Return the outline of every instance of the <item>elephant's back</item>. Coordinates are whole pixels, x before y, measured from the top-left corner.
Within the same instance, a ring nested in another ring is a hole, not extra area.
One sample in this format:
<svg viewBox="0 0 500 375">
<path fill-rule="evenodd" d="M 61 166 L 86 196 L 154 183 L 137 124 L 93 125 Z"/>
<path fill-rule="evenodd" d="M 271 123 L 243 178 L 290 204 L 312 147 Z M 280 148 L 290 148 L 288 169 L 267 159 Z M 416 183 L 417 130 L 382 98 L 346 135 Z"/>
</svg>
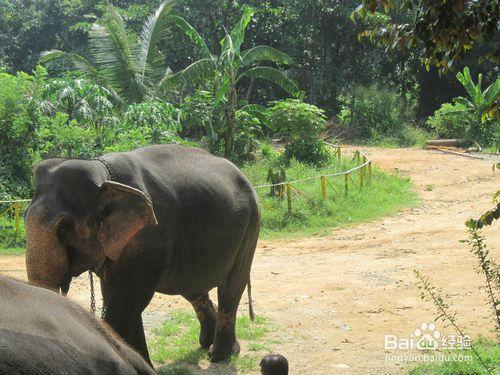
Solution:
<svg viewBox="0 0 500 375">
<path fill-rule="evenodd" d="M 102 157 L 110 161 L 112 174 L 116 173 L 113 179 L 140 189 L 150 197 L 155 205 L 168 201 L 175 206 L 178 205 L 185 209 L 201 200 L 205 201 L 210 200 L 214 203 L 219 203 L 229 209 L 236 209 L 243 203 L 252 205 L 257 203 L 257 197 L 251 184 L 241 171 L 233 164 L 224 158 L 218 157 L 198 148 L 173 145 L 155 145 L 142 148 L 126 153 L 109 154 Z M 227 207 L 232 203 L 236 207 Z"/>
</svg>

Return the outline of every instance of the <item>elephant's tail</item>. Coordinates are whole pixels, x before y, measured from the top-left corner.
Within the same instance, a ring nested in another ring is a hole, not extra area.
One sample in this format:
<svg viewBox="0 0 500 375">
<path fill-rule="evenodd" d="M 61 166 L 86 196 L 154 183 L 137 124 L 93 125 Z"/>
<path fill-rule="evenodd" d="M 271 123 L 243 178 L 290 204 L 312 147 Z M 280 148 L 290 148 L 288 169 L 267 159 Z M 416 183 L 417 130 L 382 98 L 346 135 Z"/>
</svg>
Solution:
<svg viewBox="0 0 500 375">
<path fill-rule="evenodd" d="M 248 298 L 249 306 L 249 316 L 252 322 L 255 318 L 255 314 L 253 309 L 253 305 L 251 291 L 251 284 L 250 277 L 249 277 L 247 285 Z"/>
</svg>

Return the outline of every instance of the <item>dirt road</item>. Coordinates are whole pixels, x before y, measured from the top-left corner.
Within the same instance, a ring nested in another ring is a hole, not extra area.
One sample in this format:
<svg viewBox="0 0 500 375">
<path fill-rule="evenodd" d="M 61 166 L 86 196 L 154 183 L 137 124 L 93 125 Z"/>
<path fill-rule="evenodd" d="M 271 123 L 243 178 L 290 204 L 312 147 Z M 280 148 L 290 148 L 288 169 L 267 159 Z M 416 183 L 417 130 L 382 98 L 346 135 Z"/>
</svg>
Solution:
<svg viewBox="0 0 500 375">
<path fill-rule="evenodd" d="M 277 241 L 261 241 L 255 258 L 252 277 L 256 313 L 267 316 L 279 326 L 280 331 L 273 333 L 282 340 L 274 349 L 289 358 L 293 374 L 366 374 L 401 373 L 414 363 L 385 361 L 385 354 L 408 354 L 402 350 L 389 352 L 384 350 L 384 335 L 392 334 L 402 338 L 409 338 L 422 322 L 431 322 L 436 315 L 432 305 L 420 300 L 413 273 L 414 268 L 420 270 L 450 297 L 458 314 L 459 322 L 471 336 L 491 334 L 493 324 L 480 287 L 482 278 L 473 271 L 476 264 L 465 245 L 458 241 L 466 237 L 464 222 L 470 217 L 476 217 L 492 206 L 491 194 L 500 188 L 500 173 L 493 174 L 490 162 L 416 149 L 389 149 L 365 148 L 365 152 L 383 169 L 411 177 L 421 200 L 419 204 L 394 215 L 371 222 L 333 229 L 329 236 Z M 159 323 L 170 309 L 188 306 L 181 298 L 157 295 L 146 312 L 148 328 Z M 23 257 L 2 257 L 0 261 L 0 273 L 21 278 L 25 277 Z M 88 288 L 86 278 L 80 278 L 73 283 L 69 296 L 88 307 Z M 497 228 L 485 231 L 493 255 L 499 256 L 500 232 Z M 436 328 L 444 335 L 453 333 L 439 321 Z M 244 297 L 241 308 L 241 314 L 246 314 L 247 303 Z"/>
</svg>

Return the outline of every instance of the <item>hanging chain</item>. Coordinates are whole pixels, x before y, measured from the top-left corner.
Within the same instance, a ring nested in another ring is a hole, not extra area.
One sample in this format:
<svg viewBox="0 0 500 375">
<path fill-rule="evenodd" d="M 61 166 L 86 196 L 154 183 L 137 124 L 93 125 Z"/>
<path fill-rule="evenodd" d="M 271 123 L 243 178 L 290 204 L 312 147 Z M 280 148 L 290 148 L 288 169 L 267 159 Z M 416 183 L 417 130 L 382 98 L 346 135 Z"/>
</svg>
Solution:
<svg viewBox="0 0 500 375">
<path fill-rule="evenodd" d="M 90 290 L 91 295 L 90 300 L 90 310 L 93 315 L 95 315 L 96 311 L 95 292 L 94 288 L 93 275 L 92 271 L 89 270 L 88 273 L 89 274 Z"/>
</svg>

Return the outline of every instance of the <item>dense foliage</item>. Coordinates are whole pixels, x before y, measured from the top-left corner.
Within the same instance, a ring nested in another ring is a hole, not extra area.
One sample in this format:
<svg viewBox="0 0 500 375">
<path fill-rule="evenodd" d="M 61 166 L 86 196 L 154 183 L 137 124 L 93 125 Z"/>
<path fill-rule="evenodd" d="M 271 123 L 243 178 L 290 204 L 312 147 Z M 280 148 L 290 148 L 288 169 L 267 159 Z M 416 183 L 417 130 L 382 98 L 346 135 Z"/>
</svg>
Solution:
<svg viewBox="0 0 500 375">
<path fill-rule="evenodd" d="M 331 131 L 342 140 L 357 140 L 408 145 L 420 144 L 429 136 L 469 138 L 486 146 L 498 144 L 500 137 L 498 121 L 498 68 L 490 63 L 478 63 L 477 57 L 495 51 L 486 39 L 496 30 L 488 20 L 495 11 L 487 0 L 484 13 L 473 19 L 470 29 L 480 32 L 474 39 L 475 49 L 462 61 L 471 67 L 458 75 L 438 76 L 433 68 L 428 72 L 420 67 L 420 57 L 429 55 L 429 47 L 416 43 L 398 52 L 389 52 L 358 36 L 366 30 L 390 29 L 391 25 L 406 24 L 410 31 L 444 10 L 425 1 L 401 2 L 402 8 L 394 12 L 367 12 L 354 24 L 350 18 L 360 1 L 234 1 L 220 0 L 114 1 L 112 6 L 105 0 L 0 1 L 0 81 L 0 193 L 2 198 L 29 196 L 31 168 L 40 159 L 53 156 L 92 157 L 106 152 L 127 150 L 153 143 L 179 142 L 198 145 L 216 154 L 222 154 L 239 163 L 253 161 L 266 138 L 279 138 L 286 149 L 279 161 L 285 165 L 296 159 L 311 165 L 323 165 L 331 159 L 320 138 Z M 422 42 L 435 40 L 437 50 L 448 47 L 433 36 L 441 24 L 429 35 L 414 35 Z M 468 16 L 478 10 L 468 2 L 461 1 Z M 429 15 L 413 14 L 419 9 L 429 9 Z M 374 11 L 374 2 L 364 1 L 366 8 Z M 417 4 L 412 9 L 403 7 L 411 3 Z"/>
</svg>

